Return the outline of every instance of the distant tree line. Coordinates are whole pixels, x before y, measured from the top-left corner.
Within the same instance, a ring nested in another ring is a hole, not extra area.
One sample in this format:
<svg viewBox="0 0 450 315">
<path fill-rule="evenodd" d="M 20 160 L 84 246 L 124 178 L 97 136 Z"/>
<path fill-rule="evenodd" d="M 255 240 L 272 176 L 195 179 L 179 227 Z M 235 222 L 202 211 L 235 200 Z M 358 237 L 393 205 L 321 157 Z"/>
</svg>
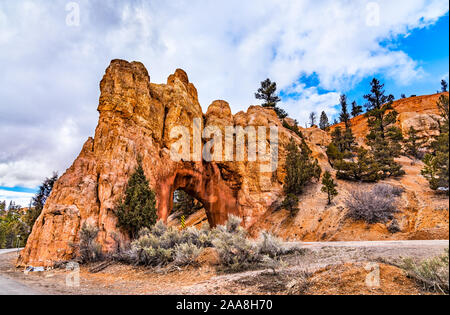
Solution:
<svg viewBox="0 0 450 315">
<path fill-rule="evenodd" d="M 7 207 L 5 201 L 0 202 L 0 248 L 5 248 L 24 247 L 36 221 L 40 215 L 58 177 L 57 173 L 54 173 L 50 178 L 46 178 L 41 185 L 27 208 L 17 205 L 12 200 Z"/>
</svg>

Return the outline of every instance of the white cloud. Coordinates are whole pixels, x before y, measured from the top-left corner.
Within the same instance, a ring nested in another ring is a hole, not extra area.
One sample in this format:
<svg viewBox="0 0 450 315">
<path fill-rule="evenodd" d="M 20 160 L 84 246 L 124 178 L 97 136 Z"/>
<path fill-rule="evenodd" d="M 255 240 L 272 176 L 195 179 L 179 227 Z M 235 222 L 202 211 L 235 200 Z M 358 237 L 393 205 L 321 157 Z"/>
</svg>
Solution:
<svg viewBox="0 0 450 315">
<path fill-rule="evenodd" d="M 110 60 L 116 58 L 142 61 L 148 68 L 152 82 L 165 82 L 168 75 L 179 67 L 185 69 L 198 89 L 201 103 L 204 109 L 215 99 L 229 100 L 234 113 L 257 102 L 253 95 L 260 81 L 270 76 L 283 90 L 296 85 L 302 94 L 295 100 L 285 100 L 284 104 L 293 117 L 303 122 L 310 111 L 328 110 L 330 117 L 338 95 L 365 77 L 382 71 L 400 83 L 407 83 L 420 77 L 422 71 L 418 64 L 402 51 L 382 44 L 433 23 L 448 11 L 448 2 L 443 0 L 406 0 L 402 1 L 380 0 L 380 25 L 372 27 L 367 25 L 367 1 L 259 0 L 200 1 L 94 1 L 80 0 L 80 27 L 66 26 L 66 1 L 1 1 L 0 6 L 0 100 L 0 185 L 12 186 L 16 185 L 35 186 L 55 169 L 61 172 L 70 165 L 87 137 L 93 134 L 97 119 L 98 84 Z M 299 76 L 317 75 L 320 88 L 334 92 L 321 95 L 316 87 L 307 88 L 298 83 Z"/>
<path fill-rule="evenodd" d="M 331 92 L 323 94 L 319 94 L 317 88 L 315 87 L 306 88 L 304 84 L 298 84 L 288 88 L 286 91 L 290 94 L 297 95 L 296 97 L 290 98 L 286 101 L 282 102 L 281 106 L 287 110 L 293 117 L 297 117 L 298 121 L 301 126 L 306 127 L 308 122 L 309 113 L 316 112 L 318 118 L 323 110 L 327 115 L 329 117 L 330 123 L 333 116 L 334 116 L 339 112 L 334 105 L 339 104 L 340 93 L 335 92 Z"/>
<path fill-rule="evenodd" d="M 0 189 L 0 201 L 2 201 L 6 200 L 6 205 L 8 206 L 10 201 L 13 201 L 16 205 L 20 205 L 23 207 L 29 206 L 31 198 L 35 195 L 33 193 L 19 192 L 10 191 L 2 189 Z"/>
</svg>

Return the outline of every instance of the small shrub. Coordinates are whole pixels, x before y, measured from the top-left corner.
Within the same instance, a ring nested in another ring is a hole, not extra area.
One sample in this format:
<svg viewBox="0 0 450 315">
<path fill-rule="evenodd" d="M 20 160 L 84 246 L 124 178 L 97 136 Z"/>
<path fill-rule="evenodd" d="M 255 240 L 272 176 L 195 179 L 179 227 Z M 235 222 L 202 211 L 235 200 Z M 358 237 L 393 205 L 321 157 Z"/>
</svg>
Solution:
<svg viewBox="0 0 450 315">
<path fill-rule="evenodd" d="M 408 275 L 420 284 L 425 290 L 445 294 L 449 294 L 449 249 L 447 248 L 444 254 L 440 256 L 426 260 L 420 263 L 416 263 L 411 259 L 406 259 L 401 267 L 406 271 Z"/>
<path fill-rule="evenodd" d="M 225 226 L 217 226 L 212 232 L 212 243 L 218 252 L 220 264 L 226 269 L 237 271 L 249 268 L 254 262 L 258 260 L 258 255 L 257 250 L 253 243 L 248 240 L 247 233 L 240 225 L 242 221 L 241 219 L 235 216 L 231 215 Z"/>
<path fill-rule="evenodd" d="M 281 240 L 277 238 L 270 233 L 263 231 L 260 236 L 260 237 L 259 241 L 257 245 L 258 253 L 261 255 L 266 255 L 272 258 L 276 257 L 284 253 L 284 252 Z"/>
<path fill-rule="evenodd" d="M 345 202 L 349 210 L 347 215 L 348 217 L 357 221 L 364 221 L 369 224 L 384 223 L 394 219 L 394 214 L 398 211 L 396 205 L 396 198 L 401 194 L 401 190 L 388 185 L 376 185 L 372 190 L 368 191 L 356 190 L 351 192 L 351 196 Z"/>
<path fill-rule="evenodd" d="M 190 227 L 185 229 L 181 232 L 181 243 L 189 243 L 197 245 L 199 242 L 199 236 L 200 238 L 201 231 L 194 227 Z"/>
<path fill-rule="evenodd" d="M 89 224 L 84 223 L 80 231 L 79 256 L 82 263 L 86 263 L 95 262 L 102 260 L 103 258 L 102 248 L 95 240 L 97 237 L 99 231 L 96 227 L 88 225 Z"/>
<path fill-rule="evenodd" d="M 375 185 L 372 191 L 375 194 L 379 196 L 392 196 L 399 197 L 403 194 L 404 190 L 404 189 L 386 184 L 378 184 L 376 185 Z"/>
<path fill-rule="evenodd" d="M 120 254 L 121 261 L 126 260 L 137 265 L 152 266 L 165 266 L 171 263 L 178 266 L 194 265 L 203 248 L 214 247 L 217 253 L 219 263 L 224 270 L 237 271 L 258 267 L 266 267 L 274 270 L 280 266 L 279 256 L 285 253 L 281 241 L 267 232 L 262 233 L 258 242 L 249 241 L 247 231 L 241 226 L 242 218 L 231 215 L 225 225 L 221 225 L 211 230 L 206 223 L 200 230 L 191 227 L 181 231 L 172 227 L 168 227 L 161 221 L 150 229 L 144 228 L 138 233 L 139 238 L 132 242 L 131 249 Z"/>
<path fill-rule="evenodd" d="M 281 205 L 281 207 L 287 210 L 292 214 L 290 215 L 294 215 L 297 213 L 298 209 L 299 198 L 294 194 L 288 194 L 283 201 Z"/>
<path fill-rule="evenodd" d="M 167 226 L 162 220 L 159 220 L 152 228 L 150 231 L 147 227 L 140 231 L 145 234 L 146 233 L 151 233 L 156 236 L 159 237 L 160 237 L 165 233 L 166 233 L 168 227 Z"/>
<path fill-rule="evenodd" d="M 176 245 L 175 249 L 174 250 L 174 265 L 179 266 L 194 265 L 201 252 L 202 249 L 191 243 L 184 243 L 182 244 Z"/>
<path fill-rule="evenodd" d="M 173 227 L 167 227 L 163 221 L 159 221 L 150 229 L 144 228 L 138 233 L 139 237 L 132 243 L 131 250 L 127 252 L 123 255 L 128 261 L 138 265 L 151 266 L 164 266 L 173 262 L 174 264 L 179 266 L 193 264 L 201 249 L 205 247 L 211 246 L 211 233 L 208 226 L 204 226 L 200 231 L 193 227 L 180 231 Z"/>
<path fill-rule="evenodd" d="M 242 220 L 241 218 L 233 215 L 230 215 L 226 224 L 226 228 L 227 232 L 232 233 L 238 232 L 240 225 L 241 227 Z"/>
<path fill-rule="evenodd" d="M 395 219 L 393 220 L 392 221 L 387 228 L 390 233 L 395 234 L 401 232 L 401 229 L 399 225 L 397 220 Z"/>
<path fill-rule="evenodd" d="M 281 268 L 283 266 L 283 262 L 278 259 L 276 259 L 272 258 L 267 255 L 263 255 L 261 261 L 261 266 L 272 270 L 273 274 L 275 274 L 277 273 L 277 269 Z"/>
<path fill-rule="evenodd" d="M 287 284 L 287 289 L 286 293 L 289 295 L 301 295 L 305 294 L 308 290 L 311 284 L 311 277 L 314 275 L 310 272 L 305 270 L 300 273 L 297 277 Z"/>
<path fill-rule="evenodd" d="M 146 247 L 148 248 L 137 249 L 135 255 L 136 263 L 140 265 L 149 266 L 162 266 L 166 265 L 172 261 L 173 255 L 173 249 L 166 249 L 159 247 Z"/>
<path fill-rule="evenodd" d="M 173 248 L 178 244 L 182 243 L 181 234 L 179 230 L 173 227 L 169 227 L 163 235 L 159 237 L 159 242 L 160 242 L 159 246 L 165 249 L 169 249 Z"/>
</svg>

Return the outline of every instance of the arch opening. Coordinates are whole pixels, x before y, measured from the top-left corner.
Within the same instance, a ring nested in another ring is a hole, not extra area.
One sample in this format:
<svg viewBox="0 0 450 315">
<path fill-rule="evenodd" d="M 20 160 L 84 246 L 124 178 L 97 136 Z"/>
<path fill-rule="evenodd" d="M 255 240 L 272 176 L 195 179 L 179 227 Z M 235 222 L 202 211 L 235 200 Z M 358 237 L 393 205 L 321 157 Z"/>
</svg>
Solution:
<svg viewBox="0 0 450 315">
<path fill-rule="evenodd" d="M 188 194 L 202 204 L 205 210 L 208 221 L 211 227 L 215 227 L 216 225 L 225 223 L 227 221 L 229 214 L 240 215 L 239 205 L 237 201 L 237 191 L 229 187 L 222 177 L 219 167 L 216 165 L 208 163 L 199 167 L 193 167 L 186 169 L 181 169 L 173 176 L 164 180 L 160 185 L 159 208 L 160 218 L 166 221 L 173 210 L 174 206 L 174 195 L 176 191 L 181 190 Z"/>
</svg>

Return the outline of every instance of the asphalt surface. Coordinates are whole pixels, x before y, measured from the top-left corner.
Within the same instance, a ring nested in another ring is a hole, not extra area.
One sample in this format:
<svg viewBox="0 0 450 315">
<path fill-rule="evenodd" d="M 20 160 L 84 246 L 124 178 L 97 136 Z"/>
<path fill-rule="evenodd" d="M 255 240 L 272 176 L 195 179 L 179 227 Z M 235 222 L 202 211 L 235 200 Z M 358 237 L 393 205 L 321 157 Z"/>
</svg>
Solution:
<svg viewBox="0 0 450 315">
<path fill-rule="evenodd" d="M 404 247 L 435 247 L 442 248 L 449 247 L 449 240 L 400 240 L 396 241 L 359 241 L 337 242 L 306 242 L 290 243 L 296 245 L 302 245 L 308 247 L 366 247 Z"/>
<path fill-rule="evenodd" d="M 42 294 L 42 293 L 34 289 L 30 288 L 23 284 L 16 281 L 3 276 L 4 275 L 0 275 L 0 295 L 37 295 Z M 17 251 L 17 249 L 0 249 L 0 255 L 8 253 Z"/>
<path fill-rule="evenodd" d="M 361 241 L 339 242 L 316 242 L 312 243 L 308 242 L 299 242 L 285 243 L 286 247 L 297 247 L 310 248 L 314 250 L 319 250 L 332 247 L 337 248 L 343 247 L 350 248 L 363 248 L 384 255 L 393 255 L 405 253 L 406 258 L 410 255 L 421 257 L 419 256 L 429 257 L 433 255 L 441 253 L 444 249 L 449 247 L 449 240 L 430 240 L 428 241 Z M 2 275 L 0 275 L 0 295 L 36 295 L 45 294 L 45 292 L 41 292 L 15 280 L 9 278 Z M 8 250 L 0 250 L 0 255 L 17 251 L 17 249 L 10 249 Z"/>
</svg>

